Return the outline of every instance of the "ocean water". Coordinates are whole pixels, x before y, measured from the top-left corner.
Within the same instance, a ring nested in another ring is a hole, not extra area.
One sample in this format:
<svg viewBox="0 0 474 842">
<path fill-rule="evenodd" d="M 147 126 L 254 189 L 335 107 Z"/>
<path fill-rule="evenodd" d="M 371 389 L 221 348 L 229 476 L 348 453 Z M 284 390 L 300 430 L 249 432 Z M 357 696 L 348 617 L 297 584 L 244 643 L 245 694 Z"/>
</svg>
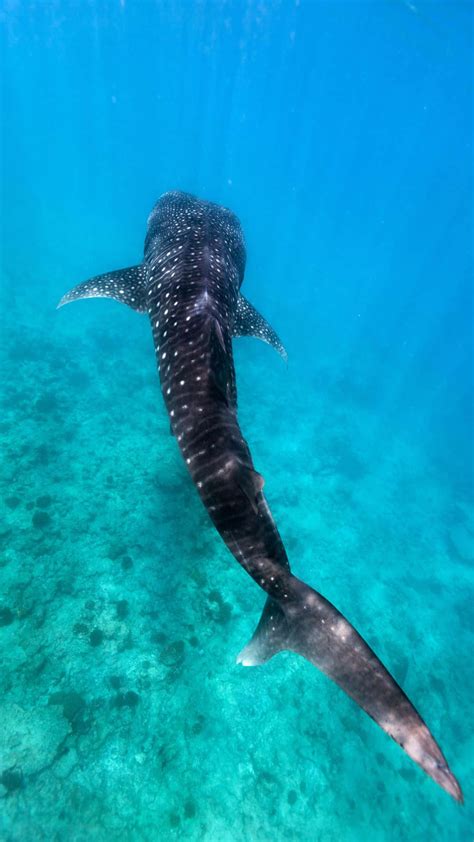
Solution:
<svg viewBox="0 0 474 842">
<path fill-rule="evenodd" d="M 474 553 L 472 355 L 472 6 L 468 3 L 382 2 L 81 0 L 4 0 L 1 5 L 2 79 L 1 336 L 2 340 L 0 628 L 0 839 L 4 842 L 144 842 L 173 839 L 209 842 L 468 842 L 473 839 Z M 243 223 L 249 253 L 243 292 L 277 329 L 290 353 L 287 367 L 270 348 L 252 339 L 235 340 L 240 422 L 296 574 L 324 594 L 353 622 L 403 686 L 435 735 L 464 790 L 465 806 L 454 803 L 340 690 L 302 658 L 285 652 L 259 668 L 244 669 L 234 662 L 260 616 L 264 595 L 237 565 L 213 529 L 185 469 L 164 413 L 148 320 L 113 301 L 83 301 L 57 312 L 56 302 L 71 286 L 93 275 L 140 261 L 148 213 L 160 193 L 181 188 L 233 208 Z"/>
</svg>

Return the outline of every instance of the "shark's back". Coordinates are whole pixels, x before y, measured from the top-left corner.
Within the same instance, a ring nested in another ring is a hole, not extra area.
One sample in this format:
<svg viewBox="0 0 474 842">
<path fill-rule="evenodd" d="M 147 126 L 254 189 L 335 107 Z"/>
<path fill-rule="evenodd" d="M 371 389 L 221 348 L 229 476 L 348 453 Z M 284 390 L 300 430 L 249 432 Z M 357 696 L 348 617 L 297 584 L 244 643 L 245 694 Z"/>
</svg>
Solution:
<svg viewBox="0 0 474 842">
<path fill-rule="evenodd" d="M 179 191 L 170 191 L 161 196 L 149 215 L 144 250 L 146 260 L 153 259 L 157 251 L 166 253 L 166 249 L 180 247 L 183 252 L 183 258 L 192 257 L 198 258 L 201 251 L 205 248 L 210 249 L 223 260 L 222 270 L 229 266 L 235 267 L 238 286 L 242 284 L 246 262 L 246 253 L 243 232 L 237 216 L 230 210 L 217 204 L 199 199 L 191 194 Z"/>
</svg>

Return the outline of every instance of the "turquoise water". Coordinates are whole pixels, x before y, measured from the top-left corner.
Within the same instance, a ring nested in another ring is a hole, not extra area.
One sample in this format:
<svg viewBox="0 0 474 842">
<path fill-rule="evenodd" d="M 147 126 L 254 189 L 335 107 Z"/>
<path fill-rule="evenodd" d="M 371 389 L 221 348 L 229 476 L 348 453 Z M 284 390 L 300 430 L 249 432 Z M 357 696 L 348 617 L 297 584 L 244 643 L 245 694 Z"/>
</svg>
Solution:
<svg viewBox="0 0 474 842">
<path fill-rule="evenodd" d="M 473 603 L 474 509 L 472 493 L 472 8 L 462 3 L 122 2 L 2 3 L 2 343 L 0 627 L 0 836 L 2 842 L 197 840 L 208 842 L 427 842 L 469 842 L 473 835 Z M 264 596 L 234 561 L 212 527 L 184 468 L 163 408 L 148 320 L 112 301 L 85 301 L 56 312 L 57 301 L 68 288 L 94 274 L 140 261 L 147 215 L 158 195 L 171 188 L 188 190 L 231 207 L 242 220 L 249 254 L 243 292 L 275 326 L 289 350 L 288 368 L 269 347 L 249 339 L 235 340 L 240 420 L 295 573 L 336 604 L 374 647 L 429 724 L 465 792 L 465 807 L 453 803 L 366 715 L 311 665 L 288 652 L 253 670 L 234 664 L 260 616 Z"/>
</svg>

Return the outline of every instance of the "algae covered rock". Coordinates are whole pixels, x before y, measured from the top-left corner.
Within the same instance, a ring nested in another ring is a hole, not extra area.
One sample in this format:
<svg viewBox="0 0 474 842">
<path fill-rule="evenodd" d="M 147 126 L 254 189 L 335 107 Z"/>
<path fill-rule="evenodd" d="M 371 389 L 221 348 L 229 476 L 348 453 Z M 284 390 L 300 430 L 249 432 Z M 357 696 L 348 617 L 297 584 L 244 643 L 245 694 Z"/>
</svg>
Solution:
<svg viewBox="0 0 474 842">
<path fill-rule="evenodd" d="M 37 510 L 33 515 L 32 519 L 32 523 L 35 528 L 41 529 L 45 528 L 50 525 L 51 520 L 51 516 L 46 512 L 42 510 Z"/>
<path fill-rule="evenodd" d="M 14 621 L 15 617 L 11 609 L 7 606 L 0 606 L 0 626 L 4 626 L 9 625 Z"/>
<path fill-rule="evenodd" d="M 161 650 L 159 657 L 160 662 L 166 666 L 170 667 L 174 667 L 181 663 L 185 655 L 185 648 L 184 641 L 180 640 L 177 640 L 170 643 Z"/>
<path fill-rule="evenodd" d="M 48 700 L 48 705 L 57 705 L 61 707 L 63 715 L 69 722 L 74 733 L 83 734 L 88 732 L 88 724 L 84 718 L 86 711 L 86 703 L 83 697 L 75 691 L 61 691 L 52 694 Z"/>
<path fill-rule="evenodd" d="M 57 707 L 40 707 L 30 710 L 26 710 L 18 705 L 10 703 L 0 706 L 0 777 L 13 770 L 25 778 L 29 775 L 39 772 L 52 764 L 57 754 L 59 746 L 65 738 L 69 731 L 69 724 L 64 718 Z"/>
</svg>

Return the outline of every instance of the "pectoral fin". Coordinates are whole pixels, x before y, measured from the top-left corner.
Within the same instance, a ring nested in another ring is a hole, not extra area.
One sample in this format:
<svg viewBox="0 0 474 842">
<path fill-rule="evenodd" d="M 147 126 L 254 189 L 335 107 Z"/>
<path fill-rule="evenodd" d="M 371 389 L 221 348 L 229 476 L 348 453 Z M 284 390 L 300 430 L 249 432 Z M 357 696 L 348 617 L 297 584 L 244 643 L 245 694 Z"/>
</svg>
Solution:
<svg viewBox="0 0 474 842">
<path fill-rule="evenodd" d="M 251 336 L 261 339 L 275 348 L 285 361 L 287 361 L 288 355 L 281 341 L 276 333 L 270 325 L 253 306 L 241 294 L 238 299 L 237 304 L 233 327 L 233 336 Z"/>
<path fill-rule="evenodd" d="M 77 299 L 100 297 L 107 297 L 128 305 L 133 309 L 139 312 L 146 312 L 146 273 L 144 265 L 138 265 L 96 276 L 76 286 L 63 296 L 58 304 L 58 308 Z"/>
</svg>

